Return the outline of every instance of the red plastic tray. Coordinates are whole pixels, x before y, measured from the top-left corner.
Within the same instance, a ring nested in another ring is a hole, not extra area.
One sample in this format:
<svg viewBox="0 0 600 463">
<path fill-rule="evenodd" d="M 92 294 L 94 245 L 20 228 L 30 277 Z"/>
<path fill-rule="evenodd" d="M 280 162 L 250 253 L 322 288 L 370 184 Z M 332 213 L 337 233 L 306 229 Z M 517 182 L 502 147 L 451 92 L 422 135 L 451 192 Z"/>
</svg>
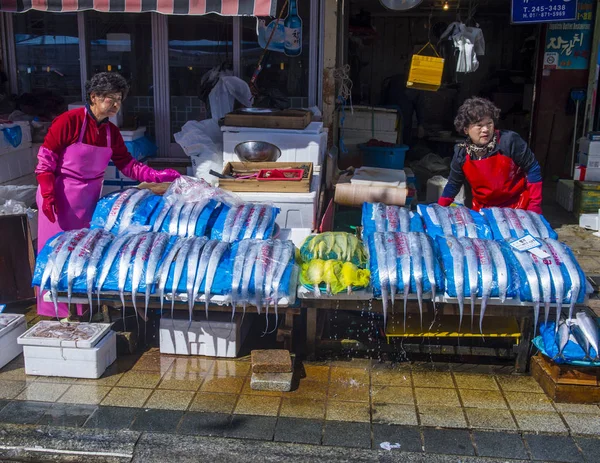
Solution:
<svg viewBox="0 0 600 463">
<path fill-rule="evenodd" d="M 261 169 L 258 174 L 257 181 L 299 181 L 303 179 L 304 169 Z M 287 177 L 283 174 L 292 174 L 292 177 Z"/>
</svg>

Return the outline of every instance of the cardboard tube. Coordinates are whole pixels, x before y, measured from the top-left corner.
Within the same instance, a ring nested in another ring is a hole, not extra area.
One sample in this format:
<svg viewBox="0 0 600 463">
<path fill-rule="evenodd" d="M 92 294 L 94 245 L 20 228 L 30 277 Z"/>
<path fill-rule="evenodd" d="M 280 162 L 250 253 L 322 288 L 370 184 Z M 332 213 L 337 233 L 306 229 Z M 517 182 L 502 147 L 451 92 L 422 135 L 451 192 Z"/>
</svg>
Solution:
<svg viewBox="0 0 600 463">
<path fill-rule="evenodd" d="M 336 185 L 334 201 L 338 204 L 348 206 L 361 206 L 365 202 L 381 202 L 390 205 L 404 206 L 406 201 L 407 192 L 407 188 L 389 187 L 378 187 L 352 184 L 348 183 L 339 183 Z"/>
</svg>

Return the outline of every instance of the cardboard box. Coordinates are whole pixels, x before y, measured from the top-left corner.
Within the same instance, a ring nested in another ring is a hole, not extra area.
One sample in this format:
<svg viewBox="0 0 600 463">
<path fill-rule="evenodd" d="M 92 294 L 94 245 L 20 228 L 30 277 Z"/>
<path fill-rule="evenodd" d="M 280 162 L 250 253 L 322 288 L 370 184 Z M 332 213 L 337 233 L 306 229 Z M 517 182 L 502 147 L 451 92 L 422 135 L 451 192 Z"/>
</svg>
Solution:
<svg viewBox="0 0 600 463">
<path fill-rule="evenodd" d="M 579 151 L 586 154 L 600 156 L 600 141 L 592 141 L 587 138 L 582 138 L 579 142 Z"/>
<path fill-rule="evenodd" d="M 588 182 L 600 182 L 600 168 L 593 168 L 587 167 L 585 171 L 585 181 Z"/>
<path fill-rule="evenodd" d="M 6 303 L 34 298 L 35 294 L 31 284 L 35 262 L 34 252 L 28 218 L 26 214 L 0 216 L 0 303 Z"/>
<path fill-rule="evenodd" d="M 573 211 L 574 194 L 575 186 L 575 181 L 567 179 L 562 179 L 558 181 L 556 193 L 556 201 L 558 204 L 569 212 Z"/>
<path fill-rule="evenodd" d="M 579 154 L 579 165 L 584 166 L 589 169 L 590 168 L 600 168 L 600 155 L 589 155 L 585 153 L 581 152 Z"/>
<path fill-rule="evenodd" d="M 313 164 L 310 162 L 306 163 L 298 162 L 255 162 L 251 163 L 237 162 L 228 162 L 223 169 L 223 175 L 229 175 L 235 171 L 248 171 L 248 175 L 255 173 L 262 169 L 301 169 L 308 165 L 308 176 L 298 181 L 260 181 L 255 178 L 238 180 L 234 179 L 219 179 L 219 187 L 226 190 L 236 192 L 259 192 L 282 193 L 309 193 L 313 175 Z"/>
</svg>

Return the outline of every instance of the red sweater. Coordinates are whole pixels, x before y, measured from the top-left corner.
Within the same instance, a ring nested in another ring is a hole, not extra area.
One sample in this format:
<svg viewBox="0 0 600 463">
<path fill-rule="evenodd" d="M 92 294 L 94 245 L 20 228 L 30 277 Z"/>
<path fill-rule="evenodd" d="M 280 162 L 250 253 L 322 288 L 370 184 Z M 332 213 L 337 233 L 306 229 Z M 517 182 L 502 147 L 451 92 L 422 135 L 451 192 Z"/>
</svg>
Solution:
<svg viewBox="0 0 600 463">
<path fill-rule="evenodd" d="M 92 115 L 87 113 L 87 126 L 83 139 L 83 143 L 100 147 L 107 147 L 107 130 L 111 130 L 111 147 L 113 151 L 111 159 L 117 169 L 122 170 L 133 159 L 128 151 L 118 128 L 114 124 L 107 120 L 98 123 Z M 63 151 L 66 147 L 77 142 L 82 128 L 85 112 L 85 108 L 78 108 L 64 113 L 59 116 L 52 122 L 44 141 L 43 146 L 57 155 Z"/>
</svg>

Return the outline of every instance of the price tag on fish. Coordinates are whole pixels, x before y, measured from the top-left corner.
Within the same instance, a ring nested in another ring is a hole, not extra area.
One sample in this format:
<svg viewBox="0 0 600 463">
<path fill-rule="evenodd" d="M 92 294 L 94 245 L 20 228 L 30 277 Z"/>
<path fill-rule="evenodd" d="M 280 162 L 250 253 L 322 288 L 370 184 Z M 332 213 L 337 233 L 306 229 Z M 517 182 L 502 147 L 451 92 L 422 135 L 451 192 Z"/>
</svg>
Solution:
<svg viewBox="0 0 600 463">
<path fill-rule="evenodd" d="M 547 258 L 551 256 L 541 249 L 538 248 L 543 244 L 537 239 L 528 233 L 522 237 L 514 240 L 509 243 L 511 246 L 520 252 L 528 251 L 533 254 L 541 258 Z"/>
</svg>

